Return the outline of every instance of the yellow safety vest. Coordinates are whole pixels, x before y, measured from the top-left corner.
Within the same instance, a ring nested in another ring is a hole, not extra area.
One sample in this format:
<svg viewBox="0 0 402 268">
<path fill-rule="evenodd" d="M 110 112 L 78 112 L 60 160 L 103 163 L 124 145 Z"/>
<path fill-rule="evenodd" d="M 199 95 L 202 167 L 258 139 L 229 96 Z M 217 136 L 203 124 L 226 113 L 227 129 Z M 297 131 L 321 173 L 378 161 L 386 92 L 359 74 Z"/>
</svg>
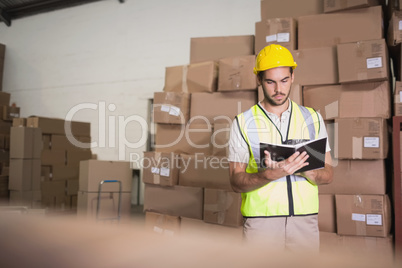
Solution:
<svg viewBox="0 0 402 268">
<path fill-rule="evenodd" d="M 242 193 L 242 201 L 241 212 L 244 217 L 263 217 L 286 216 L 309 215 L 318 214 L 318 187 L 310 182 L 304 177 L 293 175 L 289 175 L 271 182 L 260 188 L 246 193 Z M 283 144 L 282 135 L 276 126 L 270 119 L 263 108 L 258 103 L 248 110 L 236 117 L 242 136 L 249 146 L 250 156 L 248 165 L 246 169 L 246 173 L 258 173 L 260 154 L 259 142 L 275 144 Z M 286 141 L 294 140 L 314 140 L 318 135 L 320 126 L 318 114 L 314 109 L 298 105 L 291 100 L 291 110 Z"/>
</svg>

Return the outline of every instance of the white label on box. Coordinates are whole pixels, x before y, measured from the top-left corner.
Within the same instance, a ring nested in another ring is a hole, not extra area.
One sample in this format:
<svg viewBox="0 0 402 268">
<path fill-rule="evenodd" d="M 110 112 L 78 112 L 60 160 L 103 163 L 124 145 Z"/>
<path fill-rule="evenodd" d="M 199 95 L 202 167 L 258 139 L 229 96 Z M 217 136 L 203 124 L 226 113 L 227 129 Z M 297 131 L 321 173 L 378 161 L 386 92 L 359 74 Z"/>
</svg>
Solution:
<svg viewBox="0 0 402 268">
<path fill-rule="evenodd" d="M 152 173 L 155 174 L 159 174 L 160 171 L 159 168 L 155 167 L 152 167 L 151 170 Z"/>
<path fill-rule="evenodd" d="M 275 35 L 272 35 L 266 36 L 266 41 L 267 43 L 276 41 L 277 39 L 276 33 Z"/>
<path fill-rule="evenodd" d="M 175 106 L 171 106 L 169 114 L 175 116 L 179 116 L 180 114 L 180 108 Z"/>
<path fill-rule="evenodd" d="M 399 99 L 401 103 L 402 101 L 402 91 L 400 91 L 399 94 Z"/>
<path fill-rule="evenodd" d="M 379 137 L 364 137 L 364 147 L 367 148 L 377 148 L 381 147 L 379 145 L 380 141 Z"/>
<path fill-rule="evenodd" d="M 166 105 L 162 105 L 161 107 L 161 111 L 165 112 L 169 112 L 170 111 L 170 107 Z"/>
<path fill-rule="evenodd" d="M 401 30 L 402 30 L 402 20 L 399 21 L 399 25 L 398 29 Z"/>
<path fill-rule="evenodd" d="M 280 42 L 289 42 L 290 40 L 290 34 L 288 33 L 278 33 L 277 36 L 277 41 Z"/>
<path fill-rule="evenodd" d="M 360 221 L 364 222 L 366 221 L 365 216 L 365 214 L 362 214 L 352 213 L 352 220 L 355 221 Z"/>
<path fill-rule="evenodd" d="M 375 57 L 373 58 L 367 58 L 366 62 L 367 64 L 367 69 L 380 68 L 382 68 L 382 58 L 380 57 Z"/>
<path fill-rule="evenodd" d="M 366 220 L 367 225 L 375 225 L 382 226 L 382 215 L 378 214 L 367 214 L 367 222 Z"/>
<path fill-rule="evenodd" d="M 160 175 L 162 176 L 169 177 L 170 175 L 170 169 L 168 168 L 161 168 L 160 171 Z"/>
</svg>

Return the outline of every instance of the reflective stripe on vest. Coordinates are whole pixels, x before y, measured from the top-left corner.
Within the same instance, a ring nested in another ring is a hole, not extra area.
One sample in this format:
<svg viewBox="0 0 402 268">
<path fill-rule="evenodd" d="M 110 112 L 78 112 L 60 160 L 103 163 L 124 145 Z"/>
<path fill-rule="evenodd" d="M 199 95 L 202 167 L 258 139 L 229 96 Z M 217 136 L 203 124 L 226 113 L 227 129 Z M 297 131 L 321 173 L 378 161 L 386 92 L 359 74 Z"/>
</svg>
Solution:
<svg viewBox="0 0 402 268">
<path fill-rule="evenodd" d="M 242 214 L 246 217 L 266 217 L 275 216 L 308 215 L 318 213 L 318 187 L 310 183 L 308 180 L 301 176 L 291 175 L 271 182 L 260 188 L 250 192 L 242 193 Z M 249 163 L 246 169 L 246 173 L 254 173 L 258 172 L 260 153 L 260 142 L 268 143 L 281 144 L 283 140 L 308 140 L 315 139 L 318 135 L 320 125 L 318 116 L 314 109 L 301 106 L 292 101 L 287 137 L 283 138 L 280 132 L 259 104 L 255 105 L 243 113 L 237 116 L 237 121 L 242 134 L 249 147 L 250 153 Z"/>
</svg>

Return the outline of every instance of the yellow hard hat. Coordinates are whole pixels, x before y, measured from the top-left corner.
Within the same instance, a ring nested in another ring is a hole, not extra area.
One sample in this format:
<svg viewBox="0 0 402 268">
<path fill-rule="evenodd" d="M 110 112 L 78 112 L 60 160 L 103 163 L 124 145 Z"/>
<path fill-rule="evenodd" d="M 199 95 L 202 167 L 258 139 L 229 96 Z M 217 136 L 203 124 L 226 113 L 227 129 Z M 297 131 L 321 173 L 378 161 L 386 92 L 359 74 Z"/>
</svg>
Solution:
<svg viewBox="0 0 402 268">
<path fill-rule="evenodd" d="M 276 44 L 272 44 L 263 48 L 258 54 L 256 58 L 256 63 L 254 69 L 254 73 L 257 75 L 260 71 L 264 71 L 272 68 L 289 66 L 294 69 L 298 66 L 294 60 L 292 55 L 288 49 L 280 45 Z"/>
</svg>

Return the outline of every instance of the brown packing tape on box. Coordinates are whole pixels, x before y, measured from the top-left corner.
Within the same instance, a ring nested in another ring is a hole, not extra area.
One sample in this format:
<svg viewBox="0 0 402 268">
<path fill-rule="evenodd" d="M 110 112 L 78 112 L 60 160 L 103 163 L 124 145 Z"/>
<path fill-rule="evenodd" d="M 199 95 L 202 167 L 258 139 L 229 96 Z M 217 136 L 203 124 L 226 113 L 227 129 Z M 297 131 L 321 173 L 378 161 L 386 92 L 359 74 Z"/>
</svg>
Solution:
<svg viewBox="0 0 402 268">
<path fill-rule="evenodd" d="M 184 65 L 180 66 L 166 67 L 165 72 L 165 82 L 163 91 L 168 92 L 181 92 L 188 93 L 187 82 L 186 83 L 188 69 L 188 65 Z"/>
<path fill-rule="evenodd" d="M 220 224 L 224 224 L 225 218 L 227 211 L 234 201 L 232 197 L 233 196 L 228 195 L 227 192 L 223 191 L 217 191 L 216 199 L 214 203 L 204 203 L 204 213 L 212 213 L 215 217 L 216 215 L 216 223 Z"/>
<path fill-rule="evenodd" d="M 216 189 L 206 188 L 204 190 L 204 221 L 206 222 L 228 226 L 237 227 L 242 225 L 243 221 L 243 217 L 240 212 L 241 202 L 241 194 L 230 191 Z"/>
</svg>

